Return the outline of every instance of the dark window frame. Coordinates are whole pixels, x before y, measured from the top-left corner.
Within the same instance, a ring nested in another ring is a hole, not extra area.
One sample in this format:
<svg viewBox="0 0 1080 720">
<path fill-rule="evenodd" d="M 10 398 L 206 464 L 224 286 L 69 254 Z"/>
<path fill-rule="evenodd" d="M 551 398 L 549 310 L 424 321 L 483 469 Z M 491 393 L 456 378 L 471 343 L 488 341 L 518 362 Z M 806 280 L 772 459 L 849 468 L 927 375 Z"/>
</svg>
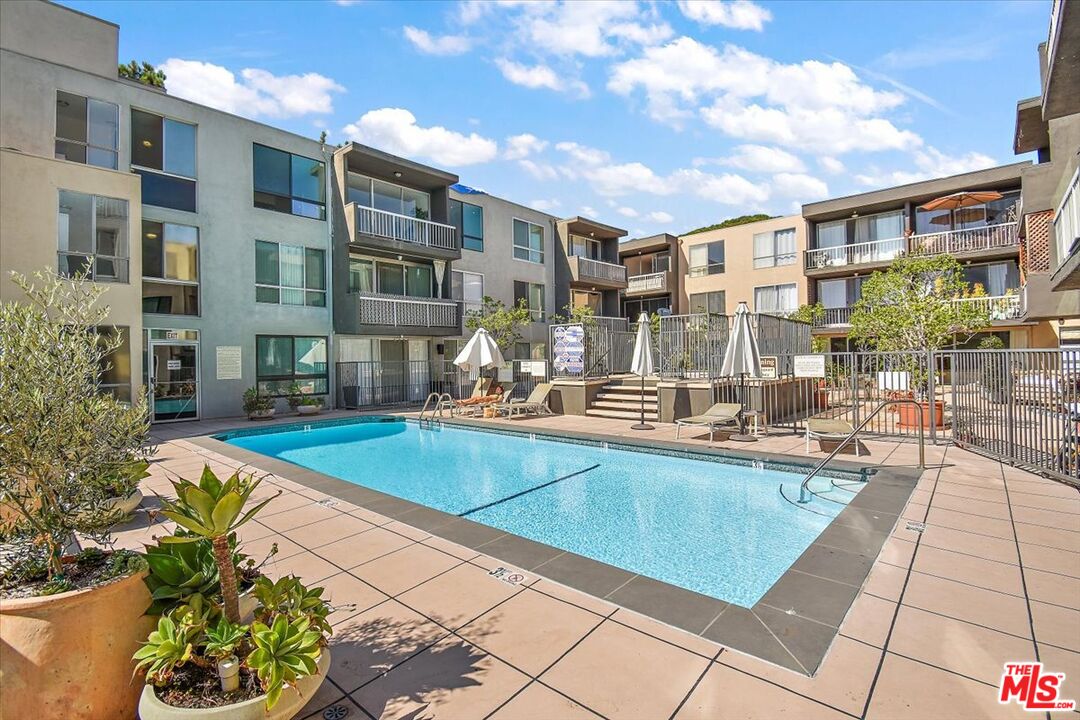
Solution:
<svg viewBox="0 0 1080 720">
<path fill-rule="evenodd" d="M 450 212 L 451 222 L 457 230 L 460 237 L 460 246 L 464 249 L 470 250 L 476 252 L 484 252 L 484 210 L 483 206 L 478 205 L 461 200 L 450 198 Z M 470 235 L 465 232 L 465 206 L 478 209 L 480 213 L 480 226 L 481 236 Z M 459 205 L 460 209 L 455 223 L 454 210 L 454 206 L 455 202 Z M 470 246 L 469 241 L 474 241 L 474 245 L 478 242 L 478 246 Z"/>
<path fill-rule="evenodd" d="M 255 208 L 269 210 L 298 217 L 324 222 L 326 221 L 326 163 L 323 161 L 260 143 L 254 142 L 252 146 L 252 164 L 253 172 L 252 176 L 253 204 Z M 289 192 L 288 196 L 273 191 L 261 190 L 255 186 L 256 170 L 256 147 L 260 147 L 287 155 L 289 159 L 289 170 L 288 174 Z M 293 187 L 293 163 L 295 158 L 299 158 L 316 163 L 322 168 L 321 193 L 323 198 L 321 202 L 297 195 Z M 320 208 L 319 217 L 294 212 L 292 208 L 295 202 L 305 203 Z M 289 202 L 290 209 L 286 210 L 265 202 L 260 204 L 258 197 L 261 194 Z"/>
<path fill-rule="evenodd" d="M 261 383 L 277 383 L 281 382 L 290 384 L 302 382 L 323 380 L 325 384 L 325 391 L 310 394 L 320 396 L 329 394 L 329 346 L 328 337 L 319 335 L 309 336 L 278 334 L 257 334 L 255 342 L 256 386 L 261 394 L 265 394 L 274 397 L 288 397 L 289 393 L 280 391 L 269 393 L 263 393 L 261 389 Z M 259 371 L 260 351 L 260 341 L 265 339 L 288 339 L 290 343 L 290 355 L 293 372 L 285 375 L 260 375 Z M 326 368 L 323 373 L 297 373 L 295 366 L 296 339 L 307 339 L 322 340 L 327 354 Z"/>
</svg>

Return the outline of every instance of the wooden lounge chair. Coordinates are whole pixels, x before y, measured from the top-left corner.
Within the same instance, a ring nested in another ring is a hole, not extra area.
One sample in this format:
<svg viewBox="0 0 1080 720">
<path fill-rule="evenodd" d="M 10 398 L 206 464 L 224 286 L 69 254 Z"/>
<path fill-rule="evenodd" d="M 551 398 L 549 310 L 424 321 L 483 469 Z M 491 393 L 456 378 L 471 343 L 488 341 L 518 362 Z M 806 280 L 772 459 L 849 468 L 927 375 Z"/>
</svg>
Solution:
<svg viewBox="0 0 1080 720">
<path fill-rule="evenodd" d="M 681 435 L 681 430 L 684 426 L 699 427 L 708 427 L 710 435 L 710 444 L 714 439 L 715 429 L 720 426 L 734 424 L 738 424 L 738 417 L 741 407 L 740 403 L 716 403 L 702 414 L 675 420 L 677 427 L 677 440 Z"/>
<path fill-rule="evenodd" d="M 525 400 L 512 401 L 505 401 L 495 404 L 496 412 L 505 412 L 508 418 L 513 417 L 514 414 L 550 414 L 551 411 L 547 404 L 547 399 L 552 387 L 552 383 L 539 383 Z"/>
<path fill-rule="evenodd" d="M 811 438 L 838 442 L 842 441 L 854 432 L 854 428 L 848 421 L 840 419 L 810 418 L 806 422 L 806 454 L 810 454 L 810 444 Z M 856 457 L 860 455 L 859 441 L 855 437 L 854 444 Z"/>
</svg>

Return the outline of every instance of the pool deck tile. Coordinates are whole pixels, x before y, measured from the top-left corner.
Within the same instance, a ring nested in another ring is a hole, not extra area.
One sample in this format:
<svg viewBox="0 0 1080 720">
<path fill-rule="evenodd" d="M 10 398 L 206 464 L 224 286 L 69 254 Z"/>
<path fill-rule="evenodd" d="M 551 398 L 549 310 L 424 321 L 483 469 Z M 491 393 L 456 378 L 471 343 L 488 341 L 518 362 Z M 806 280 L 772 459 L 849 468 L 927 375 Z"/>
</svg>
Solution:
<svg viewBox="0 0 1080 720">
<path fill-rule="evenodd" d="M 704 631 L 723 611 L 729 603 L 698 593 L 680 588 L 672 589 L 670 585 L 639 575 L 607 595 L 607 599 L 623 607 L 636 611 L 660 621 L 698 634 Z"/>
<path fill-rule="evenodd" d="M 257 498 L 283 493 L 239 534 L 257 560 L 277 541 L 280 553 L 265 566 L 270 576 L 293 572 L 311 584 L 323 585 L 334 609 L 331 675 L 298 717 L 317 719 L 328 705 L 342 705 L 357 717 L 542 718 L 845 718 L 1029 717 L 1018 705 L 998 705 L 996 687 L 1002 662 L 1039 656 L 1050 670 L 1067 673 L 1063 696 L 1080 697 L 1080 493 L 1073 489 L 952 447 L 927 445 L 928 471 L 917 476 L 912 445 L 868 439 L 860 465 L 884 465 L 900 479 L 870 480 L 840 521 L 828 527 L 754 610 L 727 604 L 700 637 L 675 626 L 697 626 L 709 610 L 690 592 L 685 603 L 658 602 L 658 582 L 442 513 L 200 436 L 250 424 L 236 419 L 154 427 L 160 449 L 144 484 L 144 507 L 115 534 L 118 547 L 137 547 L 172 528 L 149 514 L 172 490 L 168 477 L 196 477 L 205 461 L 222 474 L 241 467 L 267 475 Z M 698 451 L 765 454 L 798 464 L 818 460 L 822 453 L 804 454 L 802 437 L 773 434 L 752 447 L 690 438 L 676 443 L 673 425 L 637 434 L 627 422 L 556 416 L 488 424 L 545 433 L 581 433 L 612 441 L 643 441 Z M 496 567 L 521 568 L 527 579 L 515 587 L 487 574 Z M 793 616 L 786 610 L 800 594 L 808 597 Z"/>
</svg>

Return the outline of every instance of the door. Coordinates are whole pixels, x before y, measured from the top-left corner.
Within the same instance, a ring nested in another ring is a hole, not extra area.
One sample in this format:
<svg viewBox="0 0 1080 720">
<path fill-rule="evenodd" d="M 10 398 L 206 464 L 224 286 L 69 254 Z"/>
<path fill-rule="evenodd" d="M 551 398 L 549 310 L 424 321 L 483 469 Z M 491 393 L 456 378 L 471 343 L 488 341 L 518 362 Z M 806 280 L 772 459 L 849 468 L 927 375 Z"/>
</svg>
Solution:
<svg viewBox="0 0 1080 720">
<path fill-rule="evenodd" d="M 426 398 L 431 388 L 431 382 L 429 360 L 429 340 L 407 340 L 408 362 L 408 400 L 412 402 L 421 402 Z"/>
<path fill-rule="evenodd" d="M 200 418 L 198 405 L 199 387 L 199 352 L 198 343 L 169 341 L 165 342 L 150 341 L 149 351 L 151 366 L 149 388 L 151 403 L 152 422 L 169 422 L 183 420 L 194 420 Z"/>
<path fill-rule="evenodd" d="M 405 387 L 406 378 L 405 343 L 400 340 L 380 340 L 379 350 L 380 356 L 380 374 L 377 390 L 379 397 L 379 404 L 394 404 L 404 402 L 406 398 Z"/>
</svg>

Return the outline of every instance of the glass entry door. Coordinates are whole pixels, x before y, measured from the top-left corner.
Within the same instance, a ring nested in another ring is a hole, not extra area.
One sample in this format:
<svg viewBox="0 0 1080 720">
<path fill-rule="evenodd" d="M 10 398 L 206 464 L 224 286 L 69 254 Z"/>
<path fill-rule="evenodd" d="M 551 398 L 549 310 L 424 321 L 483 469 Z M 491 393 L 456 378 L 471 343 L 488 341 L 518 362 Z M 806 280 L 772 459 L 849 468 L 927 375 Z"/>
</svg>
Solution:
<svg viewBox="0 0 1080 720">
<path fill-rule="evenodd" d="M 199 419 L 198 395 L 199 373 L 198 343 L 169 341 L 165 342 L 151 341 L 149 346 L 150 368 L 150 393 L 152 422 L 166 422 Z"/>
</svg>

